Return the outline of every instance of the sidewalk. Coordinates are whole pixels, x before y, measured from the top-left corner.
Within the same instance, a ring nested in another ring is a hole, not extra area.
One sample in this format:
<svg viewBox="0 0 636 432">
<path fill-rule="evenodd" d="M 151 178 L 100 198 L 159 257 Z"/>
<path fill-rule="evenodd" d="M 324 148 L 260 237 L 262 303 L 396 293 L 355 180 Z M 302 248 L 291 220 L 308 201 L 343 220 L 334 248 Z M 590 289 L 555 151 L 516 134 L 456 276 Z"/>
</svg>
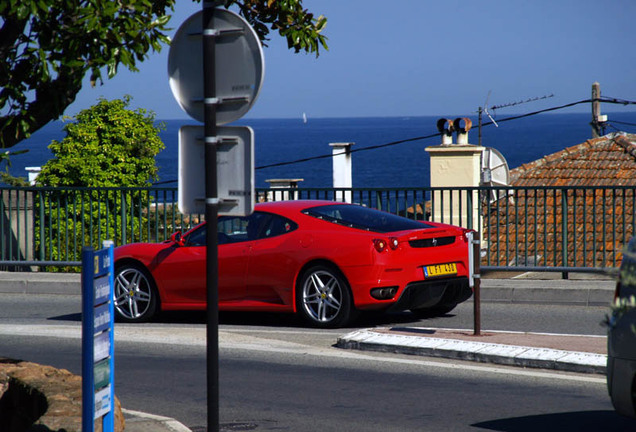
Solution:
<svg viewBox="0 0 636 432">
<path fill-rule="evenodd" d="M 346 334 L 338 339 L 337 346 L 346 349 L 366 350 L 462 360 L 524 367 L 548 369 L 582 373 L 605 374 L 607 359 L 607 336 L 569 335 L 521 332 L 492 331 L 482 330 L 477 337 L 472 330 L 394 327 L 386 328 L 365 329 Z M 612 302 L 616 283 L 614 278 L 607 275 L 585 274 L 570 274 L 567 280 L 561 279 L 561 273 L 521 273 L 512 278 L 510 273 L 487 273 L 481 281 L 481 302 L 570 305 L 589 306 L 608 306 Z"/>
<path fill-rule="evenodd" d="M 340 348 L 425 356 L 524 367 L 548 369 L 582 373 L 605 374 L 607 359 L 607 344 L 605 336 L 589 336 L 515 332 L 483 331 L 476 337 L 471 330 L 395 327 L 393 328 L 377 328 L 354 331 L 339 338 L 336 345 Z"/>
</svg>

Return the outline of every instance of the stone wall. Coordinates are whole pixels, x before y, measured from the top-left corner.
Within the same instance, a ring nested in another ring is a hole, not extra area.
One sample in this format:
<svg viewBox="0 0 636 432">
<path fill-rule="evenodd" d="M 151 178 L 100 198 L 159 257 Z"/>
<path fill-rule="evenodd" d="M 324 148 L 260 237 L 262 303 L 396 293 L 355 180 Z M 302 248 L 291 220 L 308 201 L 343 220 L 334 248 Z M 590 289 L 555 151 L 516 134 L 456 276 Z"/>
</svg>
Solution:
<svg viewBox="0 0 636 432">
<path fill-rule="evenodd" d="M 0 432 L 81 432 L 82 426 L 82 378 L 66 370 L 62 370 L 29 362 L 0 358 Z M 119 400 L 115 397 L 115 432 L 124 432 L 125 424 Z M 95 431 L 102 432 L 101 421 L 96 421 Z"/>
</svg>

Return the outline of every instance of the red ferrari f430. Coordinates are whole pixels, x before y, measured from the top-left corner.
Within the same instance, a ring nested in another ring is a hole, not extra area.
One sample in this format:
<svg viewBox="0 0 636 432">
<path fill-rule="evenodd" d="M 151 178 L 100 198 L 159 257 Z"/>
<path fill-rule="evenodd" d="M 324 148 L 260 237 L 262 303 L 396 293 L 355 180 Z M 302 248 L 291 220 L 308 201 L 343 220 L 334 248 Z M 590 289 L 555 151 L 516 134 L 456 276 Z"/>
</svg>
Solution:
<svg viewBox="0 0 636 432">
<path fill-rule="evenodd" d="M 409 310 L 419 316 L 443 315 L 470 297 L 467 229 L 439 223 L 417 221 L 357 205 L 326 201 L 304 201 L 300 200 L 256 204 L 254 213 L 245 217 L 221 216 L 218 221 L 218 298 L 220 311 L 261 311 L 299 314 L 313 327 L 341 327 L 350 322 L 358 311 L 372 310 L 397 311 Z M 165 310 L 204 310 L 206 306 L 206 224 L 202 223 L 183 234 L 177 233 L 162 243 L 139 243 L 120 246 L 115 249 L 115 308 L 120 320 L 140 323 Z"/>
</svg>

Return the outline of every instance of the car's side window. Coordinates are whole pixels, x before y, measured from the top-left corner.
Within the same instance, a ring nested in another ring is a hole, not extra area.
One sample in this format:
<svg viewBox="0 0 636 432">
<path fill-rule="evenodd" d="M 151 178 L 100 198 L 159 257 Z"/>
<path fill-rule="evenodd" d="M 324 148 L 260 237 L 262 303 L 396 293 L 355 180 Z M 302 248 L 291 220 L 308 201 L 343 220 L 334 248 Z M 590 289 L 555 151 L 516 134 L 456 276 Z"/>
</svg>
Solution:
<svg viewBox="0 0 636 432">
<path fill-rule="evenodd" d="M 197 229 L 190 233 L 185 240 L 185 246 L 202 246 L 206 245 L 206 226 L 202 225 Z"/>
<path fill-rule="evenodd" d="M 218 225 L 218 238 L 219 244 L 234 243 L 255 240 L 261 237 L 265 227 L 271 217 L 270 213 L 254 212 L 252 215 L 245 217 L 234 216 L 236 217 L 226 216 L 219 218 Z"/>
<path fill-rule="evenodd" d="M 246 217 L 240 216 L 223 216 L 219 218 L 217 233 L 218 244 L 236 243 L 272 237 L 292 232 L 298 228 L 296 223 L 281 216 L 262 212 L 255 212 L 251 215 Z M 206 246 L 206 225 L 204 225 L 189 234 L 185 240 L 185 246 Z"/>
<path fill-rule="evenodd" d="M 285 234 L 289 232 L 294 231 L 298 227 L 296 223 L 281 216 L 277 215 L 271 215 L 271 217 L 266 224 L 262 233 L 262 238 L 267 238 Z"/>
</svg>

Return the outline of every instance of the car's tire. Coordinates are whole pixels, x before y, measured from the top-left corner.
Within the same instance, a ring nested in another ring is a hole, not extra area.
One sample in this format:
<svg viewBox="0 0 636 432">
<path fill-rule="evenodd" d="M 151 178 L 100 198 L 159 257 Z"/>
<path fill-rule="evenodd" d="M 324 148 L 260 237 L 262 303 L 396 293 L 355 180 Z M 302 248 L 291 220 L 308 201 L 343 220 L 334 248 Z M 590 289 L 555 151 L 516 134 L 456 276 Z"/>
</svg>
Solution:
<svg viewBox="0 0 636 432">
<path fill-rule="evenodd" d="M 160 301 L 154 280 L 147 270 L 141 265 L 133 263 L 129 263 L 116 266 L 115 272 L 114 291 L 114 308 L 116 312 L 118 320 L 125 322 L 147 322 L 159 311 L 159 301 Z"/>
<path fill-rule="evenodd" d="M 415 309 L 411 309 L 411 312 L 416 315 L 420 319 L 424 319 L 437 317 L 445 315 L 452 311 L 458 305 L 455 303 L 450 303 L 452 304 L 439 305 L 427 308 Z"/>
<path fill-rule="evenodd" d="M 299 279 L 296 298 L 297 304 L 297 309 L 304 320 L 314 327 L 323 328 L 335 328 L 344 326 L 353 318 L 354 312 L 351 293 L 348 283 L 339 271 L 329 266 L 323 265 L 314 265 L 306 270 Z"/>
</svg>

